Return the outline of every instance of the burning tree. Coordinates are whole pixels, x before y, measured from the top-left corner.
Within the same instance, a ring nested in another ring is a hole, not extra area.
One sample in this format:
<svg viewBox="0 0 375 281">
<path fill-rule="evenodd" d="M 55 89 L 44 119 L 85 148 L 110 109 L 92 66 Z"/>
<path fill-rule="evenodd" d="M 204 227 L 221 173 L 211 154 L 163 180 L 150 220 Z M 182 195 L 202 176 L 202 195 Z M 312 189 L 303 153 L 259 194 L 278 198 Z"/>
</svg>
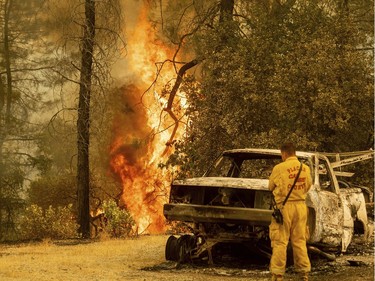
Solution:
<svg viewBox="0 0 375 281">
<path fill-rule="evenodd" d="M 366 150 L 373 145 L 373 96 L 372 71 L 369 67 L 373 58 L 372 48 L 373 32 L 369 24 L 373 16 L 373 12 L 367 12 L 373 1 L 347 1 L 327 3 L 323 1 L 223 1 L 217 1 L 192 2 L 186 1 L 167 5 L 161 14 L 169 21 L 161 21 L 160 25 L 170 40 L 181 50 L 179 39 L 184 38 L 184 46 L 189 46 L 188 53 L 204 59 L 195 75 L 202 85 L 188 98 L 190 120 L 185 137 L 181 141 L 171 163 L 187 168 L 194 175 L 200 175 L 217 152 L 227 148 L 242 147 L 275 147 L 286 138 L 294 139 L 301 149 L 328 151 Z M 197 29 L 192 28 L 210 12 L 213 14 Z M 359 20 L 363 15 L 366 20 Z"/>
<path fill-rule="evenodd" d="M 136 222 L 138 233 L 149 232 L 153 233 L 164 231 L 166 227 L 164 217 L 162 213 L 163 205 L 166 201 L 170 182 L 173 171 L 161 170 L 160 166 L 166 162 L 173 151 L 172 147 L 176 139 L 181 137 L 185 131 L 187 107 L 185 93 L 181 90 L 181 86 L 188 71 L 199 64 L 204 58 L 194 58 L 187 62 L 179 61 L 180 52 L 187 38 L 195 34 L 219 13 L 221 23 L 231 19 L 234 1 L 221 1 L 220 5 L 209 6 L 206 13 L 201 17 L 193 20 L 191 29 L 176 39 L 174 46 L 170 46 L 157 37 L 157 33 L 149 19 L 149 15 L 152 11 L 150 6 L 145 4 L 140 8 L 140 12 L 132 33 L 129 32 L 128 53 L 128 64 L 134 73 L 133 84 L 122 87 L 123 97 L 122 104 L 126 104 L 128 110 L 127 114 L 119 114 L 115 120 L 114 132 L 115 136 L 112 147 L 112 169 L 122 184 L 123 190 L 121 197 L 122 204 L 128 208 Z M 160 11 L 164 9 L 162 1 Z M 156 65 L 156 75 L 153 66 Z"/>
</svg>

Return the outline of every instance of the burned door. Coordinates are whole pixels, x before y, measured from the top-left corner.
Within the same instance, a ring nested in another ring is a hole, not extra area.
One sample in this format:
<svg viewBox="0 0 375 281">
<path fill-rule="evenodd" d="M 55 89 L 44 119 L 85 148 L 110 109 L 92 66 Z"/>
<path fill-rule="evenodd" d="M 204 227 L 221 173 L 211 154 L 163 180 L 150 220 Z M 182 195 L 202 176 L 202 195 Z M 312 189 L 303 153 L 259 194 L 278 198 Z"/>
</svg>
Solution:
<svg viewBox="0 0 375 281">
<path fill-rule="evenodd" d="M 318 166 L 318 172 L 319 182 L 318 192 L 319 206 L 316 207 L 320 214 L 319 215 L 321 226 L 321 242 L 327 244 L 334 246 L 340 245 L 343 232 L 343 205 L 336 178 L 333 174 L 333 171 L 326 157 L 320 155 Z"/>
</svg>

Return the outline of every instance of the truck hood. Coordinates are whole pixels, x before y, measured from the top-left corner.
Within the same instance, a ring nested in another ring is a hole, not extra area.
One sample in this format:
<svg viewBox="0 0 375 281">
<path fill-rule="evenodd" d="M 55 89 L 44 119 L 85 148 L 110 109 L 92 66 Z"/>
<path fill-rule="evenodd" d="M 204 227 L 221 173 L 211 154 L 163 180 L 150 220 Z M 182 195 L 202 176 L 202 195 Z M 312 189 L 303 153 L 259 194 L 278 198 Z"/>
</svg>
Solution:
<svg viewBox="0 0 375 281">
<path fill-rule="evenodd" d="M 190 178 L 182 180 L 177 180 L 173 181 L 172 185 L 187 186 L 210 186 L 217 187 L 238 188 L 244 189 L 263 190 L 268 190 L 268 179 L 259 179 L 241 178 L 219 177 L 198 177 L 196 178 Z"/>
</svg>

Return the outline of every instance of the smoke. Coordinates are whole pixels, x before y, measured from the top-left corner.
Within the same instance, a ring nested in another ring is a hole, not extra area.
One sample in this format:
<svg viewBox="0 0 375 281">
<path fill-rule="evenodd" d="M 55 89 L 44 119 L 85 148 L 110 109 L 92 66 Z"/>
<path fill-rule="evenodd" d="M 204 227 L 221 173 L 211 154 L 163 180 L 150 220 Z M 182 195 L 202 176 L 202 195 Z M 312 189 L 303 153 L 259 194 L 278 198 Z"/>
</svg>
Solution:
<svg viewBox="0 0 375 281">
<path fill-rule="evenodd" d="M 140 102 L 140 97 L 142 93 L 142 90 L 133 84 L 125 85 L 120 88 L 118 94 L 120 95 L 119 99 L 119 103 L 117 106 L 117 113 L 114 118 L 113 127 L 114 145 L 118 147 L 113 147 L 114 151 L 111 153 L 118 154 L 122 154 L 127 160 L 129 164 L 133 164 L 147 155 L 151 132 L 151 128 L 147 125 L 148 119 L 146 108 Z"/>
</svg>

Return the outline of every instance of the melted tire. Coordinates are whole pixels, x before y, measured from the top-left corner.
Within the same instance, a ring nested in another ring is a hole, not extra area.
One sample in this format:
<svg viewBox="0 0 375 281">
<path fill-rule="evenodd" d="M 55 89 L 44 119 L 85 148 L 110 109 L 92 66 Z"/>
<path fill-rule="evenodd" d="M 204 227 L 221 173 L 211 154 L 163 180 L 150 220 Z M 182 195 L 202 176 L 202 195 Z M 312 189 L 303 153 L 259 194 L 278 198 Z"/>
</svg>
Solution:
<svg viewBox="0 0 375 281">
<path fill-rule="evenodd" d="M 165 256 L 166 260 L 174 261 L 178 261 L 179 259 L 179 251 L 180 253 L 178 240 L 179 239 L 174 236 L 170 236 L 167 241 L 165 251 Z"/>
</svg>

